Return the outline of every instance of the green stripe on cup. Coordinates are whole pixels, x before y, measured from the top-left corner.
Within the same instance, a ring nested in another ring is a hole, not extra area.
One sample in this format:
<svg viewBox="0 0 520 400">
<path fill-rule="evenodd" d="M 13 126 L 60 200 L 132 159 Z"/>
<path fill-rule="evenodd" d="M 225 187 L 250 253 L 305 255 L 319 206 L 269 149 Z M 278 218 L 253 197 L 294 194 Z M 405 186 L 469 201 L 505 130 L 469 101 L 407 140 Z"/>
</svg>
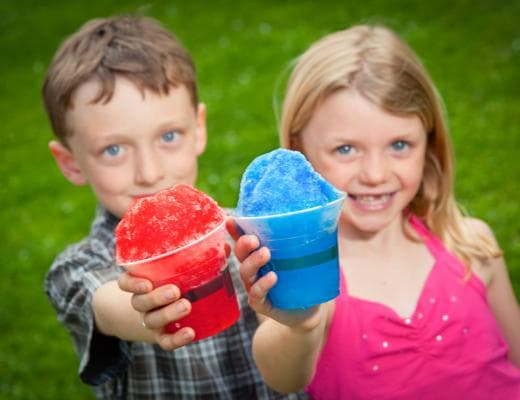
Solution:
<svg viewBox="0 0 520 400">
<path fill-rule="evenodd" d="M 338 249 L 337 245 L 330 248 L 320 252 L 298 257 L 278 259 L 272 258 L 268 264 L 272 270 L 293 270 L 315 266 L 320 264 L 334 260 L 338 257 Z"/>
</svg>

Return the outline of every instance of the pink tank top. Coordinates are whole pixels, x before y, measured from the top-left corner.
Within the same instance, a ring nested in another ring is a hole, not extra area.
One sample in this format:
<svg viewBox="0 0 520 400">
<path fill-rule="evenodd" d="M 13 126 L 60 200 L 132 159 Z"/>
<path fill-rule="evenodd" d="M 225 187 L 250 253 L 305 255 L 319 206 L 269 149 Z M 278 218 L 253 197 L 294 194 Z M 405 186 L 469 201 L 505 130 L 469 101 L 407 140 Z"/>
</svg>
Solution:
<svg viewBox="0 0 520 400">
<path fill-rule="evenodd" d="M 435 263 L 427 278 L 414 312 L 410 317 L 402 318 L 391 309 L 383 304 L 349 296 L 344 277 L 341 275 L 341 291 L 335 302 L 335 310 L 327 341 L 318 361 L 316 373 L 306 390 L 315 399 L 321 400 L 360 399 L 436 400 L 465 399 L 480 400 L 501 399 L 520 399 L 520 371 L 507 358 L 508 349 L 487 302 L 485 287 L 480 279 L 473 274 L 469 280 L 464 280 L 464 268 L 461 262 L 447 251 L 441 242 L 421 224 L 417 217 L 412 216 L 409 221 L 421 236 L 435 259 Z"/>
</svg>

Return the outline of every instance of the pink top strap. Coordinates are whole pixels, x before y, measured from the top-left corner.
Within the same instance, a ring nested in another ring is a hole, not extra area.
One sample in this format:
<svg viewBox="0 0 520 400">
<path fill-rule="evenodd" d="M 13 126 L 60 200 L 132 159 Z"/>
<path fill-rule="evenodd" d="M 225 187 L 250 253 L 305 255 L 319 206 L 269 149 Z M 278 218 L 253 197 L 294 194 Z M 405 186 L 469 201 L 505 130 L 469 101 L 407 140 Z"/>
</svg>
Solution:
<svg viewBox="0 0 520 400">
<path fill-rule="evenodd" d="M 347 279 L 341 274 L 340 295 L 336 298 L 334 315 L 330 326 L 327 340 L 320 355 L 313 380 L 306 389 L 313 399 L 330 400 L 352 399 L 405 400 L 459 400 L 466 397 L 474 400 L 503 399 L 520 399 L 520 370 L 508 360 L 506 344 L 488 304 L 485 287 L 479 278 L 474 274 L 467 280 L 462 262 L 447 250 L 439 239 L 432 234 L 416 216 L 410 214 L 410 223 L 422 238 L 435 259 L 435 263 L 425 283 L 413 315 L 401 317 L 385 304 L 349 296 Z"/>
</svg>

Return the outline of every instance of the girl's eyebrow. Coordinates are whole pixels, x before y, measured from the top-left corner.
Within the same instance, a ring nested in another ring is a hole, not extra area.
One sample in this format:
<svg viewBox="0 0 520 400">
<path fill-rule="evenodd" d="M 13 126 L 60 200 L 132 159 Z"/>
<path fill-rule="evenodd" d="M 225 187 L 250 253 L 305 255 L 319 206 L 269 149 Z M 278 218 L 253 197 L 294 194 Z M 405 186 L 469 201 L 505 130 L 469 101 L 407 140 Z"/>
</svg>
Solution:
<svg viewBox="0 0 520 400">
<path fill-rule="evenodd" d="M 388 132 L 388 136 L 398 138 L 407 138 L 421 136 L 422 134 L 422 132 L 414 131 L 416 130 L 412 130 L 410 131 L 390 131 Z"/>
</svg>

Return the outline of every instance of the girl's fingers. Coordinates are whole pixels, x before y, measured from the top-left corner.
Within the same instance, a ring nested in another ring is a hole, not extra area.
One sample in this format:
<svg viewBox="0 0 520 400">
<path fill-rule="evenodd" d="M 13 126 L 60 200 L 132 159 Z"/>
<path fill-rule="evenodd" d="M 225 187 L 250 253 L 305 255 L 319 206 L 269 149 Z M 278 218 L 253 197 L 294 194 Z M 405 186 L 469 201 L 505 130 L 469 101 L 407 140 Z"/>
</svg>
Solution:
<svg viewBox="0 0 520 400">
<path fill-rule="evenodd" d="M 231 217 L 227 217 L 226 220 L 225 225 L 228 232 L 235 242 L 236 241 L 237 241 L 241 234 L 239 231 L 238 227 L 234 221 Z"/>
<path fill-rule="evenodd" d="M 250 287 L 249 292 L 249 299 L 248 297 L 249 304 L 255 311 L 264 314 L 266 314 L 272 310 L 272 307 L 270 303 L 267 299 L 267 295 L 270 289 L 276 284 L 277 278 L 275 272 L 271 271 L 265 275 L 260 278 Z"/>
<path fill-rule="evenodd" d="M 247 290 L 251 287 L 251 286 L 257 279 L 258 272 L 260 268 L 268 262 L 270 258 L 270 254 L 269 249 L 265 247 L 260 248 L 252 253 L 244 260 L 240 266 L 240 276 Z"/>
<path fill-rule="evenodd" d="M 242 262 L 255 250 L 260 246 L 258 238 L 254 235 L 243 235 L 236 241 L 235 245 L 234 252 L 238 260 Z"/>
</svg>

